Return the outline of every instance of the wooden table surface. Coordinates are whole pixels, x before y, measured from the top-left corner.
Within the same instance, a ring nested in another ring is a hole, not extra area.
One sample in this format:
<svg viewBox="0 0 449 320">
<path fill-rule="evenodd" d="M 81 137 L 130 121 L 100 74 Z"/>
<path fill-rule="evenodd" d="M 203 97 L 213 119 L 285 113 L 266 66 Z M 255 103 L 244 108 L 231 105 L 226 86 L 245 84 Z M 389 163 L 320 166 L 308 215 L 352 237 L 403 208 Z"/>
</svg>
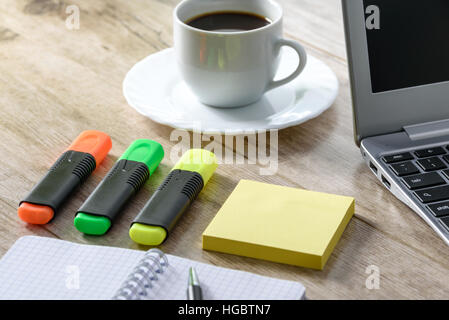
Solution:
<svg viewBox="0 0 449 320">
<path fill-rule="evenodd" d="M 279 167 L 276 176 L 260 176 L 258 165 L 222 165 L 162 248 L 166 252 L 220 266 L 234 268 L 274 277 L 299 281 L 306 285 L 309 299 L 449 298 L 449 249 L 418 216 L 382 188 L 364 164 L 353 139 L 351 104 L 341 7 L 338 0 L 281 0 L 285 13 L 285 35 L 303 43 L 310 54 L 326 62 L 337 73 L 341 88 L 333 107 L 318 118 L 301 125 L 279 132 Z M 109 233 L 102 237 L 84 236 L 73 227 L 74 213 L 130 143 L 136 138 L 150 138 L 161 142 L 168 155 L 176 142 L 170 140 L 171 128 L 156 123 L 142 116 L 128 106 L 122 94 L 122 82 L 127 71 L 142 58 L 172 45 L 172 12 L 177 0 L 2 0 L 0 7 L 0 256 L 20 237 L 26 235 L 38 235 L 85 243 L 144 249 L 133 243 L 128 236 L 128 225 L 173 165 L 167 157 L 154 175 L 128 207 Z M 323 271 L 317 271 L 230 255 L 201 251 L 201 234 L 238 182 L 242 178 L 356 197 L 356 213 Z M 19 202 L 78 134 L 86 129 L 96 129 L 110 133 L 114 145 L 107 159 L 67 204 L 50 224 L 43 226 L 27 225 L 17 218 L 17 207 Z M 81 10 L 79 31 L 66 29 L 66 6 L 76 4 Z M 366 286 L 367 268 L 372 265 L 377 266 L 380 272 L 380 289 L 369 290 Z"/>
</svg>

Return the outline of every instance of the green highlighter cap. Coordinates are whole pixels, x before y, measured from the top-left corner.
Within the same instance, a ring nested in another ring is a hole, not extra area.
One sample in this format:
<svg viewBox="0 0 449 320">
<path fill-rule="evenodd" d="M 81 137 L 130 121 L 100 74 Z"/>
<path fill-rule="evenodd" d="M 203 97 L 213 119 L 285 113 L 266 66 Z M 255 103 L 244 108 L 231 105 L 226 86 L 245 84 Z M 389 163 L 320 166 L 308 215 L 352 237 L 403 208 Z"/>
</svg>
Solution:
<svg viewBox="0 0 449 320">
<path fill-rule="evenodd" d="M 164 156 L 164 151 L 161 145 L 155 141 L 144 139 L 140 139 L 133 142 L 119 159 L 103 180 L 97 187 L 78 211 L 74 221 L 75 227 L 81 232 L 91 235 L 103 235 L 108 231 L 116 217 L 121 213 L 123 207 L 140 189 L 151 175 L 156 169 Z"/>
<path fill-rule="evenodd" d="M 139 244 L 156 246 L 162 244 L 167 238 L 169 233 L 174 227 L 179 219 L 195 199 L 212 176 L 217 167 L 217 161 L 215 155 L 207 150 L 197 149 L 191 149 L 185 153 L 173 168 L 170 173 L 133 222 L 130 228 L 129 233 L 131 239 Z"/>
<path fill-rule="evenodd" d="M 106 233 L 111 226 L 111 222 L 108 218 L 104 217 L 87 214 L 81 212 L 77 214 L 74 220 L 74 224 L 77 229 L 78 230 L 86 234 L 93 235 L 102 235 Z"/>
<path fill-rule="evenodd" d="M 164 157 L 164 151 L 162 146 L 158 142 L 151 140 L 144 139 L 140 139 L 134 141 L 128 148 L 120 158 L 119 160 L 123 159 L 128 160 L 140 162 L 144 163 L 148 168 L 151 176 L 156 169 L 161 161 Z"/>
</svg>

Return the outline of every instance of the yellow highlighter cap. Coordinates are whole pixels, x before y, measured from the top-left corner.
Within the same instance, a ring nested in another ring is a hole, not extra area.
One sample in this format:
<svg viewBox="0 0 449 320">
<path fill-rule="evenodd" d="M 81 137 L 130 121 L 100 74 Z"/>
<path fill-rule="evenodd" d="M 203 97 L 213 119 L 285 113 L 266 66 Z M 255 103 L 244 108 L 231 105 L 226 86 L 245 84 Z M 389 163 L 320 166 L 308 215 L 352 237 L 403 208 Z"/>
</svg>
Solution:
<svg viewBox="0 0 449 320">
<path fill-rule="evenodd" d="M 134 223 L 131 227 L 129 231 L 129 235 L 132 240 L 137 243 L 144 245 L 157 246 L 163 243 L 167 236 L 167 232 L 164 228 L 157 226 L 151 226 L 138 223 Z"/>
<path fill-rule="evenodd" d="M 217 160 L 215 154 L 207 150 L 201 149 L 191 149 L 184 153 L 184 154 L 172 170 L 183 170 L 187 171 L 196 172 L 200 174 L 203 180 L 205 186 L 211 177 L 215 171 L 218 165 Z"/>
</svg>

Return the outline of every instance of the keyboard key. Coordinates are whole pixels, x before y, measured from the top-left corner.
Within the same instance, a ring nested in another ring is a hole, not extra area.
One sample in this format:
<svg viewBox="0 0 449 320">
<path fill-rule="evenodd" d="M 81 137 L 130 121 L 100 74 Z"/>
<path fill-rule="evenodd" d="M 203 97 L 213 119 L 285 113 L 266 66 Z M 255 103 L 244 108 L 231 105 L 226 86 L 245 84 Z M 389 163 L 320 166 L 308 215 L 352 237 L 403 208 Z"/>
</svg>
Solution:
<svg viewBox="0 0 449 320">
<path fill-rule="evenodd" d="M 438 187 L 434 188 L 415 191 L 416 196 L 418 197 L 421 202 L 426 203 L 439 202 L 437 201 L 449 200 L 449 186 L 441 186 L 443 187 Z"/>
<path fill-rule="evenodd" d="M 445 217 L 445 218 L 439 220 L 443 223 L 443 224 L 448 230 L 449 232 L 449 217 Z"/>
<path fill-rule="evenodd" d="M 448 167 L 437 157 L 431 157 L 433 158 L 429 158 L 418 160 L 417 163 L 426 171 L 432 171 L 445 169 Z"/>
<path fill-rule="evenodd" d="M 420 158 L 430 157 L 433 156 L 446 154 L 446 151 L 441 147 L 438 147 L 434 148 L 426 149 L 415 151 L 415 155 Z"/>
<path fill-rule="evenodd" d="M 407 162 L 403 163 L 390 165 L 395 174 L 399 176 L 403 176 L 415 174 L 419 173 L 419 171 L 417 167 L 411 162 Z"/>
<path fill-rule="evenodd" d="M 414 157 L 408 152 L 399 154 L 394 155 L 386 156 L 383 157 L 383 161 L 388 164 L 404 161 L 406 161 L 414 159 Z"/>
<path fill-rule="evenodd" d="M 441 185 L 446 183 L 444 179 L 437 173 L 435 172 L 431 172 L 433 173 L 428 173 L 411 176 L 403 178 L 404 183 L 406 184 L 409 189 L 413 190 L 421 188 L 426 188 Z"/>
<path fill-rule="evenodd" d="M 446 201 L 446 202 L 430 205 L 428 206 L 432 213 L 437 217 L 449 216 L 449 201 Z"/>
</svg>

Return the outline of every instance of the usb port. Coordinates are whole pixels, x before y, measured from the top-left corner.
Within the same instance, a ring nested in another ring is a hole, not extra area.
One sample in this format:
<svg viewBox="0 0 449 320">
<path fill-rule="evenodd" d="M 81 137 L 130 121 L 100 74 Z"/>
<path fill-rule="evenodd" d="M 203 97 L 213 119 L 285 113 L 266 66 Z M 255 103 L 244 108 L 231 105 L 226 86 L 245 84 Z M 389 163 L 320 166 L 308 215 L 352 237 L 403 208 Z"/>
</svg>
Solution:
<svg viewBox="0 0 449 320">
<path fill-rule="evenodd" d="M 376 166 L 375 166 L 371 161 L 369 165 L 371 169 L 377 176 L 377 174 L 378 170 Z"/>
<path fill-rule="evenodd" d="M 382 182 L 389 190 L 391 188 L 391 184 L 383 175 L 381 176 Z"/>
</svg>

